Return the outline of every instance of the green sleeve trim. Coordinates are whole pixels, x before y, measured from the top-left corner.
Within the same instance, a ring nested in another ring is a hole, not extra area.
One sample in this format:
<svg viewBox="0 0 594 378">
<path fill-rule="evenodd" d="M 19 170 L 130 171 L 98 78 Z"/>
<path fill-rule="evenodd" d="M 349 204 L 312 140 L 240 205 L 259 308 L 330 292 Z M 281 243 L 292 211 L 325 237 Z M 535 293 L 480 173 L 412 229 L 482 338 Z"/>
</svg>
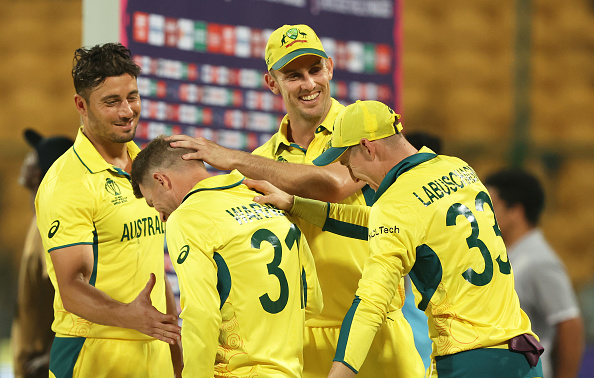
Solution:
<svg viewBox="0 0 594 378">
<path fill-rule="evenodd" d="M 219 309 L 221 309 L 229 296 L 232 284 L 230 273 L 229 269 L 225 261 L 219 253 L 215 252 L 213 258 L 217 266 L 217 290 L 219 294 L 220 300 L 220 305 Z"/>
<path fill-rule="evenodd" d="M 49 249 L 48 252 L 49 253 L 53 252 L 52 251 L 68 247 L 79 245 L 92 245 L 95 243 L 91 242 L 82 242 L 78 243 L 75 243 L 59 246 L 52 248 Z"/>
<path fill-rule="evenodd" d="M 327 203 L 315 200 L 303 198 L 298 196 L 294 196 L 294 202 L 290 212 L 291 214 L 296 216 L 321 228 L 324 227 L 327 217 L 327 208 L 329 208 L 329 204 Z"/>
<path fill-rule="evenodd" d="M 93 269 L 89 280 L 89 284 L 94 287 L 95 287 L 97 275 L 98 257 L 98 234 L 96 228 L 94 228 L 93 233 L 93 258 L 94 256 Z"/>
<path fill-rule="evenodd" d="M 340 221 L 332 218 L 328 218 L 325 223 L 322 229 L 323 231 L 327 231 L 345 237 L 368 241 L 368 228 L 363 226 L 358 225 Z"/>
<path fill-rule="evenodd" d="M 416 247 L 416 260 L 409 274 L 411 280 L 421 295 L 421 300 L 419 303 L 418 307 L 421 311 L 425 311 L 432 297 L 433 296 L 442 280 L 443 272 L 442 266 L 438 256 L 428 245 L 424 244 Z"/>
<path fill-rule="evenodd" d="M 346 349 L 351 328 L 353 319 L 358 306 L 360 302 L 360 298 L 356 295 L 350 308 L 344 318 L 341 327 L 338 341 L 334 359 L 333 360 L 344 364 L 357 374 L 359 372 L 344 361 Z"/>
</svg>

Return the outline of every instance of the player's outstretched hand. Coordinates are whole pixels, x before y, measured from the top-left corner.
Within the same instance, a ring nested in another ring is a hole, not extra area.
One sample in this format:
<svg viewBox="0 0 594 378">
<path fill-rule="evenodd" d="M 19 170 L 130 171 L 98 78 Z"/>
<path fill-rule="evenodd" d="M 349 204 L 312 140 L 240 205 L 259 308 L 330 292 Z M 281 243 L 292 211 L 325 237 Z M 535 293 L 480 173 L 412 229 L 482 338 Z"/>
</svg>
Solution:
<svg viewBox="0 0 594 378">
<path fill-rule="evenodd" d="M 195 138 L 185 135 L 172 135 L 165 138 L 166 141 L 169 141 L 172 147 L 179 147 L 191 149 L 197 151 L 192 153 L 188 153 L 182 156 L 183 160 L 202 160 L 217 169 L 222 170 L 230 170 L 235 169 L 235 158 L 242 153 L 242 151 L 232 150 L 219 145 L 203 137 Z"/>
<path fill-rule="evenodd" d="M 145 287 L 133 301 L 128 304 L 128 310 L 124 316 L 126 317 L 127 328 L 131 328 L 165 342 L 169 344 L 174 344 L 181 339 L 180 333 L 181 329 L 177 324 L 177 316 L 173 315 L 164 314 L 158 311 L 152 304 L 150 295 L 156 281 L 155 275 L 151 273 L 148 283 Z"/>
<path fill-rule="evenodd" d="M 263 194 L 264 195 L 254 197 L 253 201 L 262 204 L 270 204 L 281 210 L 288 212 L 291 210 L 294 200 L 294 196 L 287 193 L 279 189 L 267 181 L 261 180 L 244 179 L 243 184 Z"/>
</svg>

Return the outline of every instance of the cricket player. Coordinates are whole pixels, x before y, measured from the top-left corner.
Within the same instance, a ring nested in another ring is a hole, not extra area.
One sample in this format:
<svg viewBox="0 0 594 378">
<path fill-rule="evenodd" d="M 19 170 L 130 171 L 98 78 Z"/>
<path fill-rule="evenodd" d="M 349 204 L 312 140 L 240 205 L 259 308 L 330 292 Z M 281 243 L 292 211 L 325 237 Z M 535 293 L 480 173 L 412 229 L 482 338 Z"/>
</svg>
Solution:
<svg viewBox="0 0 594 378">
<path fill-rule="evenodd" d="M 141 70 L 131 59 L 129 50 L 120 44 L 110 43 L 76 50 L 72 73 L 76 92 L 73 100 L 83 122 L 72 148 L 55 161 L 42 180 L 36 198 L 37 223 L 45 250 L 48 273 L 55 290 L 53 330 L 56 334 L 50 354 L 50 377 L 173 377 L 172 354 L 177 371 L 181 372 L 181 352 L 178 345 L 180 329 L 178 325 L 173 296 L 164 273 L 164 241 L 165 225 L 159 218 L 158 213 L 134 197 L 129 175 L 133 159 L 140 150 L 132 141 L 137 126 L 141 107 L 136 78 Z"/>
<path fill-rule="evenodd" d="M 185 136 L 172 136 L 172 146 L 190 148 L 197 151 L 184 157 L 203 160 L 219 169 L 227 170 L 236 169 L 246 177 L 267 180 L 285 191 L 308 198 L 365 206 L 373 196 L 373 191 L 363 182 L 353 182 L 346 168 L 337 163 L 324 167 L 316 167 L 311 164 L 327 147 L 332 137 L 334 120 L 344 106 L 330 96 L 330 82 L 334 74 L 332 57 L 328 57 L 320 40 L 314 31 L 308 25 L 282 25 L 270 35 L 265 50 L 266 72 L 264 79 L 272 93 L 282 96 L 287 112 L 276 134 L 251 154 L 241 151 L 227 149 L 203 138 L 196 139 Z M 349 308 L 369 252 L 366 241 L 353 239 L 331 233 L 307 222 L 300 222 L 299 226 L 305 235 L 313 253 L 324 298 L 324 308 L 321 314 L 307 321 L 304 351 L 304 378 L 326 378 L 337 348 L 341 322 Z M 372 346 L 369 361 L 360 369 L 360 376 L 371 378 L 393 376 L 422 377 L 424 369 L 422 362 L 415 348 L 412 331 L 401 310 L 405 290 L 403 285 L 398 288 L 398 297 L 390 307 L 389 314 L 380 326 Z"/>
<path fill-rule="evenodd" d="M 460 159 L 436 154 L 424 147 L 419 152 L 402 137 L 399 117 L 387 105 L 374 101 L 359 101 L 346 107 L 336 118 L 331 147 L 313 162 L 322 165 L 338 161 L 347 167 L 355 181 L 364 180 L 376 191 L 372 207 L 353 206 L 302 199 L 273 191 L 270 196 L 257 196 L 256 202 L 274 204 L 320 226 L 338 232 L 349 230 L 351 236 L 368 240 L 371 255 L 367 260 L 353 303 L 342 323 L 341 333 L 330 377 L 354 377 L 365 360 L 378 328 L 388 314 L 389 305 L 396 295 L 401 277 L 408 273 L 414 285 L 416 304 L 428 316 L 429 332 L 433 343 L 432 364 L 427 373 L 428 377 L 543 377 L 539 357 L 543 350 L 531 328 L 529 319 L 521 309 L 514 287 L 513 274 L 493 211 L 491 197 L 471 167 Z M 274 190 L 260 182 L 246 181 L 260 192 Z"/>
<path fill-rule="evenodd" d="M 243 176 L 238 173 L 211 176 L 201 161 L 185 161 L 180 156 L 191 151 L 171 147 L 163 137 L 158 137 L 149 143 L 137 156 L 132 166 L 132 181 L 136 197 L 142 198 L 159 212 L 162 220 L 167 221 L 167 246 L 180 283 L 184 377 L 301 377 L 303 365 L 303 339 L 306 309 L 312 316 L 320 313 L 323 304 L 313 259 L 306 240 L 297 226 L 289 221 L 283 212 L 271 206 L 255 204 L 252 199 L 257 193 L 242 185 Z"/>
</svg>

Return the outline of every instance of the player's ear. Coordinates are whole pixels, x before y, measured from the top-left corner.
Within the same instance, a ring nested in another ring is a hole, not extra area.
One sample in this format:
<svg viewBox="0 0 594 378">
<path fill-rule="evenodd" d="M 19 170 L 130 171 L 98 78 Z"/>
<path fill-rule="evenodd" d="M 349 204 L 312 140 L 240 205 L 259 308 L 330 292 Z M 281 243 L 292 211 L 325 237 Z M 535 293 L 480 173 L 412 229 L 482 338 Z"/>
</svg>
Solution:
<svg viewBox="0 0 594 378">
<path fill-rule="evenodd" d="M 268 72 L 264 74 L 264 80 L 269 89 L 275 94 L 279 94 L 278 83 L 275 78 L 273 74 L 269 72 Z"/>
<path fill-rule="evenodd" d="M 359 143 L 361 150 L 368 159 L 369 157 L 372 161 L 375 157 L 376 153 L 375 145 L 365 138 L 362 138 Z"/>
<path fill-rule="evenodd" d="M 333 76 L 333 62 L 332 58 L 328 57 L 325 61 L 325 64 L 327 69 L 329 73 L 329 79 L 331 80 Z"/>
<path fill-rule="evenodd" d="M 80 115 L 84 117 L 85 116 L 87 115 L 87 105 L 86 101 L 83 97 L 78 94 L 75 94 L 74 97 L 75 106 Z"/>
<path fill-rule="evenodd" d="M 155 181 L 155 185 L 159 185 L 164 189 L 169 191 L 172 187 L 170 178 L 165 174 L 157 171 L 153 173 L 153 178 Z"/>
</svg>

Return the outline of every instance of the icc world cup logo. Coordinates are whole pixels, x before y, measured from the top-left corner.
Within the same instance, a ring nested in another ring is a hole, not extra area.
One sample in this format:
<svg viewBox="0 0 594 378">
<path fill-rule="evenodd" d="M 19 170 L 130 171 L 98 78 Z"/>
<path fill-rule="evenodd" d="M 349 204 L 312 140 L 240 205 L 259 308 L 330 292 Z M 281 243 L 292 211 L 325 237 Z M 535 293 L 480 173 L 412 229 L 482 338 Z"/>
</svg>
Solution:
<svg viewBox="0 0 594 378">
<path fill-rule="evenodd" d="M 115 196 L 119 196 L 121 194 L 121 190 L 117 183 L 113 180 L 111 178 L 107 178 L 106 180 L 105 187 L 106 191 L 111 194 Z"/>
</svg>

